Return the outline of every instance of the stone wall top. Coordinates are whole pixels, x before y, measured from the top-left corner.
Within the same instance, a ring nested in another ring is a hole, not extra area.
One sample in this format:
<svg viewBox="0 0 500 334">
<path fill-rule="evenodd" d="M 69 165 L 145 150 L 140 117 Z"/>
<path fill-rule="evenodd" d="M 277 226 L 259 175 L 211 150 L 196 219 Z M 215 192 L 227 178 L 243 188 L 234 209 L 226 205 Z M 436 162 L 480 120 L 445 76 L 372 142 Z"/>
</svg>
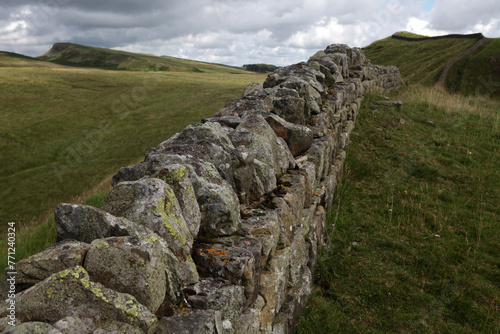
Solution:
<svg viewBox="0 0 500 334">
<path fill-rule="evenodd" d="M 113 188 L 101 208 L 75 204 L 60 204 L 55 209 L 58 243 L 42 252 L 17 262 L 16 317 L 25 331 L 41 326 L 51 333 L 68 333 L 76 329 L 83 333 L 291 333 L 311 291 L 314 267 L 322 241 L 326 215 L 342 172 L 346 149 L 364 94 L 374 92 L 385 93 L 400 86 L 402 79 L 397 67 L 371 65 L 361 49 L 335 44 L 315 53 L 308 61 L 281 68 L 270 74 L 264 82 L 248 85 L 241 98 L 227 101 L 226 105 L 211 117 L 190 125 L 180 132 L 146 152 L 144 160 L 133 167 L 122 167 L 112 179 Z M 0 307 L 1 325 L 9 319 L 9 301 Z M 10 285 L 5 274 L 1 291 Z"/>
</svg>

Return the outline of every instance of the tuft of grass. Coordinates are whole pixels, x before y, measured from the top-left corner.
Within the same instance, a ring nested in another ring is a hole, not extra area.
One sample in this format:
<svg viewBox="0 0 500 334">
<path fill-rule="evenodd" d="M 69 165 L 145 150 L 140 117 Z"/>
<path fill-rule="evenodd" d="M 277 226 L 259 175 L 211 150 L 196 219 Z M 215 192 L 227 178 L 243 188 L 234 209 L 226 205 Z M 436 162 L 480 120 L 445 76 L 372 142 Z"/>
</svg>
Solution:
<svg viewBox="0 0 500 334">
<path fill-rule="evenodd" d="M 393 94 L 392 98 L 403 101 L 403 107 L 398 110 L 376 104 L 380 96 L 365 97 L 347 155 L 345 174 L 328 217 L 325 247 L 321 249 L 315 273 L 313 293 L 299 323 L 297 333 L 497 333 L 500 326 L 500 313 L 498 301 L 500 294 L 500 270 L 498 261 L 500 254 L 500 205 L 499 102 L 450 94 L 443 90 L 419 86 L 412 86 Z"/>
</svg>

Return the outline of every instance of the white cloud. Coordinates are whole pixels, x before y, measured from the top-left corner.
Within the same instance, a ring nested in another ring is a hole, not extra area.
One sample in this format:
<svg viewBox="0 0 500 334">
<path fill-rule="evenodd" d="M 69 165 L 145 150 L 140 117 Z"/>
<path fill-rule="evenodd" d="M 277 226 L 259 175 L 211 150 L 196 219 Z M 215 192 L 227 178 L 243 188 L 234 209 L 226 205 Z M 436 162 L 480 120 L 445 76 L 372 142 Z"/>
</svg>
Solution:
<svg viewBox="0 0 500 334">
<path fill-rule="evenodd" d="M 480 5 L 463 0 L 436 0 L 433 10 L 428 14 L 434 0 L 417 1 L 405 0 L 343 0 L 335 2 L 324 0 L 185 0 L 181 1 L 165 0 L 55 0 L 35 2 L 28 0 L 3 0 L 0 4 L 0 50 L 12 51 L 34 56 L 42 54 L 50 48 L 53 43 L 62 41 L 162 55 L 168 55 L 238 65 L 255 62 L 262 62 L 285 65 L 304 60 L 317 50 L 333 43 L 344 43 L 353 46 L 365 46 L 376 40 L 387 37 L 397 31 L 406 30 L 427 35 L 481 31 L 492 38 L 500 35 L 500 6 L 495 5 L 497 0 L 483 0 Z"/>
</svg>

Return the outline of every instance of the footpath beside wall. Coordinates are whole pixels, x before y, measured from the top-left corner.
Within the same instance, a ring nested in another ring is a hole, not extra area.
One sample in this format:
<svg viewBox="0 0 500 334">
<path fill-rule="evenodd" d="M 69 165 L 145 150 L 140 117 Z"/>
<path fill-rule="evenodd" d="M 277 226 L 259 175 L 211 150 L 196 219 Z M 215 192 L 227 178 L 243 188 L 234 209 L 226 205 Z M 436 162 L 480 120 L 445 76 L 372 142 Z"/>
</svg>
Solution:
<svg viewBox="0 0 500 334">
<path fill-rule="evenodd" d="M 384 93 L 401 85 L 402 79 L 397 67 L 371 65 L 361 50 L 343 45 L 331 45 L 326 50 L 317 52 L 308 61 L 275 70 L 264 82 L 249 85 L 240 99 L 231 100 L 211 118 L 189 125 L 181 132 L 146 152 L 144 161 L 132 167 L 122 167 L 112 180 L 113 187 L 102 208 L 71 204 L 60 204 L 54 209 L 59 243 L 17 263 L 15 314 L 18 325 L 12 328 L 6 324 L 14 318 L 9 299 L 0 309 L 0 327 L 6 329 L 5 333 L 27 332 L 36 328 L 48 333 L 292 333 L 311 291 L 314 267 L 323 239 L 326 214 L 332 203 L 333 195 L 342 173 L 345 152 L 364 93 Z M 6 273 L 2 283 L 2 292 L 5 299 L 10 284 Z"/>
</svg>

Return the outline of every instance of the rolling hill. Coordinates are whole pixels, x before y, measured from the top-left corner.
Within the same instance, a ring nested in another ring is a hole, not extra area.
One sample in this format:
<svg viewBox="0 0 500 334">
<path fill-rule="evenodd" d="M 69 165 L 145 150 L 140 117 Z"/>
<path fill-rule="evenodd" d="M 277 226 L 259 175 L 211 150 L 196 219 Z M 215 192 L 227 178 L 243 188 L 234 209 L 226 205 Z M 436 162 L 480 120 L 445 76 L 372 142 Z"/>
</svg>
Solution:
<svg viewBox="0 0 500 334">
<path fill-rule="evenodd" d="M 169 137 L 189 124 L 211 115 L 223 106 L 227 99 L 238 97 L 249 82 L 262 82 L 266 76 L 226 66 L 185 60 L 176 60 L 178 65 L 170 71 L 115 71 L 84 67 L 70 67 L 9 52 L 0 52 L 0 183 L 0 221 L 17 221 L 20 227 L 44 214 L 58 202 L 67 201 L 95 185 L 122 166 L 138 161 L 146 150 Z"/>
<path fill-rule="evenodd" d="M 55 43 L 51 49 L 41 56 L 37 57 L 38 59 L 63 65 L 81 67 L 89 67 L 112 70 L 154 71 L 196 72 L 215 73 L 248 73 L 244 70 L 236 67 L 190 60 L 166 56 L 157 56 L 148 54 L 136 53 L 82 45 L 70 43 Z"/>
<path fill-rule="evenodd" d="M 452 65 L 444 81 L 444 86 L 451 92 L 456 92 L 466 95 L 477 95 L 489 96 L 493 98 L 500 98 L 500 38 L 485 38 L 481 34 L 463 35 L 455 35 L 428 37 L 405 32 L 401 32 L 375 42 L 364 48 L 366 55 L 376 64 L 397 66 L 408 83 L 416 83 L 428 86 L 436 85 L 447 63 L 473 47 L 483 37 L 485 42 L 470 54 L 459 60 Z"/>
</svg>

